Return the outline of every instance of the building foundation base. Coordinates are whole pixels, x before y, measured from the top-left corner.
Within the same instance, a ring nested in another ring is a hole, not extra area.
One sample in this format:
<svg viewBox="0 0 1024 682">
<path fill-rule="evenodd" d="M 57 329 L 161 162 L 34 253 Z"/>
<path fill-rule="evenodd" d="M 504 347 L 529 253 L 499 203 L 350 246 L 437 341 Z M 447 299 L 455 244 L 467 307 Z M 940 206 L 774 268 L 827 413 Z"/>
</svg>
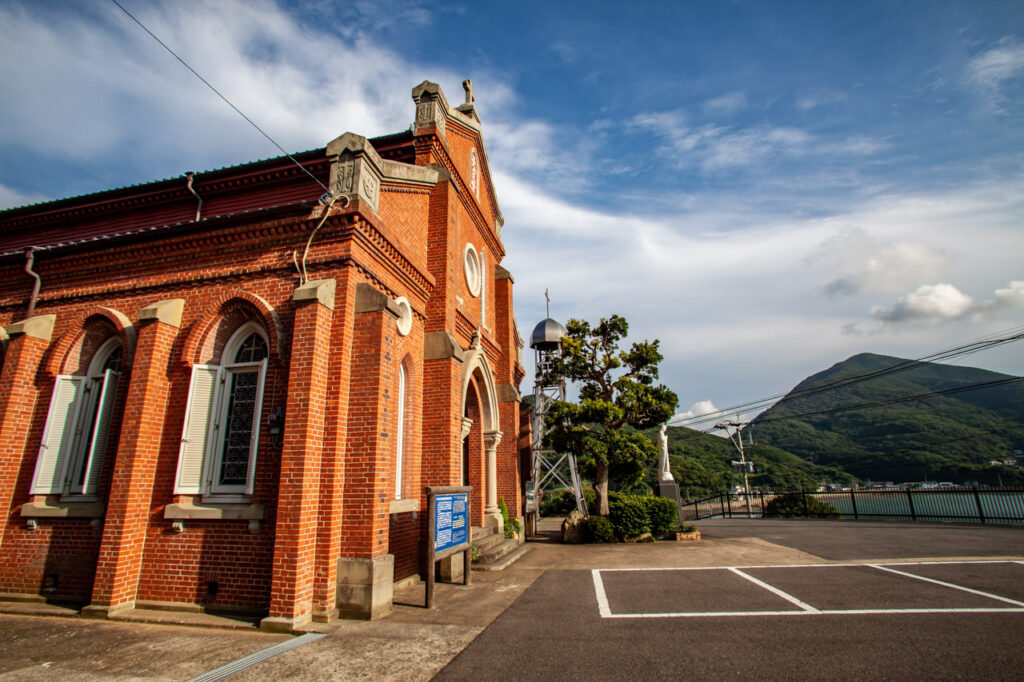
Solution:
<svg viewBox="0 0 1024 682">
<path fill-rule="evenodd" d="M 375 620 L 386 615 L 392 610 L 394 574 L 394 555 L 389 554 L 371 559 L 356 559 L 344 558 L 338 560 L 336 601 L 339 617 L 349 619 Z"/>
</svg>

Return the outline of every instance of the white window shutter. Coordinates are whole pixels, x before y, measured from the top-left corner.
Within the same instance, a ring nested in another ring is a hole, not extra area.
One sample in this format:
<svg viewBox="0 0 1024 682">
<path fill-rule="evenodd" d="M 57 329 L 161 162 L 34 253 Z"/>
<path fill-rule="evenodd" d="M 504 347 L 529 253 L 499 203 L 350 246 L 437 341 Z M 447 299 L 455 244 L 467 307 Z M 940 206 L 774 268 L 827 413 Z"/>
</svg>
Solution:
<svg viewBox="0 0 1024 682">
<path fill-rule="evenodd" d="M 251 496 L 254 492 L 254 484 L 259 438 L 259 433 L 263 398 L 264 394 L 264 387 L 268 363 L 267 359 L 263 359 L 260 366 L 258 387 L 257 392 L 257 399 L 254 408 L 250 450 L 249 464 L 246 481 L 245 494 Z"/>
<path fill-rule="evenodd" d="M 195 365 L 193 368 L 180 450 L 178 467 L 174 490 L 174 494 L 198 494 L 202 492 L 202 482 L 205 458 L 211 438 L 215 438 L 215 426 L 213 418 L 220 381 L 221 368 L 217 366 Z"/>
<path fill-rule="evenodd" d="M 92 441 L 89 446 L 84 466 L 82 495 L 95 495 L 103 472 L 106 453 L 109 440 L 109 427 L 113 412 L 119 379 L 119 373 L 109 369 L 104 372 L 102 384 L 98 399 L 92 434 Z"/>
<path fill-rule="evenodd" d="M 58 375 L 56 379 L 31 487 L 30 494 L 63 494 L 68 464 L 75 435 L 84 383 L 84 376 Z"/>
</svg>

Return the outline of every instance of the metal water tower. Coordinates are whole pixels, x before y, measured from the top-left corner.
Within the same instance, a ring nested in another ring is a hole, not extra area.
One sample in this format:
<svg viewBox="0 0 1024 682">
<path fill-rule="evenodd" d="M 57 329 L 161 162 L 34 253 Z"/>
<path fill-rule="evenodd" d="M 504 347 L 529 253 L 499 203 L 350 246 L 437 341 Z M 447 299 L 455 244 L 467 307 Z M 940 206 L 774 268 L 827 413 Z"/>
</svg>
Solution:
<svg viewBox="0 0 1024 682">
<path fill-rule="evenodd" d="M 533 414 L 533 440 L 532 444 L 534 497 L 532 512 L 539 513 L 539 504 L 543 491 L 557 485 L 574 491 L 577 509 L 586 516 L 587 512 L 582 492 L 575 455 L 560 454 L 544 446 L 546 416 L 551 405 L 556 401 L 566 401 L 566 391 L 564 379 L 550 380 L 545 376 L 553 361 L 560 353 L 560 340 L 568 332 L 563 325 L 550 317 L 549 302 L 548 298 L 548 317 L 535 326 L 531 336 L 530 346 L 535 352 L 535 376 Z"/>
</svg>

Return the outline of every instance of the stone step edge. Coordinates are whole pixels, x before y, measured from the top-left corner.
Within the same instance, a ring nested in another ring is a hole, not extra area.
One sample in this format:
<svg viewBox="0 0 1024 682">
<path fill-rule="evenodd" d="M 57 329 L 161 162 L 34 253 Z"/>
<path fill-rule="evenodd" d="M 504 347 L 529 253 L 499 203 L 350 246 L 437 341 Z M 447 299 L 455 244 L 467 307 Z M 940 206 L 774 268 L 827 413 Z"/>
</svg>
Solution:
<svg viewBox="0 0 1024 682">
<path fill-rule="evenodd" d="M 523 556 L 533 550 L 533 546 L 526 544 L 522 544 L 515 550 L 507 554 L 499 561 L 487 564 L 472 564 L 472 571 L 501 571 L 517 561 Z"/>
<path fill-rule="evenodd" d="M 506 541 L 503 535 L 494 534 L 481 539 L 474 540 L 473 543 L 477 547 L 478 555 L 483 555 L 490 551 L 495 547 L 500 545 Z"/>
<path fill-rule="evenodd" d="M 492 548 L 488 551 L 484 552 L 478 552 L 477 562 L 481 564 L 493 563 L 502 557 L 516 549 L 520 544 L 514 539 L 503 540 L 503 541 Z"/>
</svg>

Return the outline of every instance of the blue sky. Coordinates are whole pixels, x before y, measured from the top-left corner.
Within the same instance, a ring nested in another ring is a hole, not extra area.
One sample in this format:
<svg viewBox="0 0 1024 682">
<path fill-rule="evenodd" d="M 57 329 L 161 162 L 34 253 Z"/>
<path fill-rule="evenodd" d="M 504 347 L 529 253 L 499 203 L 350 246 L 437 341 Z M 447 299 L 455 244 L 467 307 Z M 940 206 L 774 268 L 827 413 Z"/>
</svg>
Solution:
<svg viewBox="0 0 1024 682">
<path fill-rule="evenodd" d="M 804 377 L 861 351 L 916 357 L 1024 324 L 1024 4 L 1018 2 L 516 2 L 221 2 L 122 0 L 123 4 L 290 151 L 319 147 L 345 130 L 371 136 L 405 129 L 413 117 L 410 89 L 425 78 L 441 83 L 452 103 L 462 101 L 461 80 L 472 77 L 505 225 L 506 265 L 516 277 L 517 317 L 525 335 L 544 315 L 544 288 L 550 288 L 556 318 L 625 315 L 635 337 L 662 339 L 664 380 L 680 395 L 680 413 L 729 405 L 784 392 Z M 7 3 L 0 14 L 0 207 L 70 196 L 273 156 L 278 153 L 108 1 Z M 964 363 L 1022 375 L 1024 352 L 1020 343 L 966 358 Z"/>
</svg>

